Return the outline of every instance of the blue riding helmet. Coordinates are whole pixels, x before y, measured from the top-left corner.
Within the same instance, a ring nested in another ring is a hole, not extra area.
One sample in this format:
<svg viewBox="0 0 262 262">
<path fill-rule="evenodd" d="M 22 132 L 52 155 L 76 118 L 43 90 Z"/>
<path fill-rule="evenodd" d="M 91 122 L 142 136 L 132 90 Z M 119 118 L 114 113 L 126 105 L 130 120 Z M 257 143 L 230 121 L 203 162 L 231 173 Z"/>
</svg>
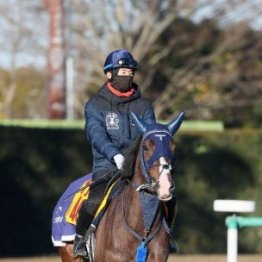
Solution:
<svg viewBox="0 0 262 262">
<path fill-rule="evenodd" d="M 104 71 L 104 73 L 106 73 L 111 70 L 119 68 L 129 68 L 133 70 L 137 70 L 138 63 L 137 62 L 133 57 L 131 53 L 126 50 L 122 50 L 116 50 L 110 53 L 107 57 L 105 61 L 103 69 Z"/>
</svg>

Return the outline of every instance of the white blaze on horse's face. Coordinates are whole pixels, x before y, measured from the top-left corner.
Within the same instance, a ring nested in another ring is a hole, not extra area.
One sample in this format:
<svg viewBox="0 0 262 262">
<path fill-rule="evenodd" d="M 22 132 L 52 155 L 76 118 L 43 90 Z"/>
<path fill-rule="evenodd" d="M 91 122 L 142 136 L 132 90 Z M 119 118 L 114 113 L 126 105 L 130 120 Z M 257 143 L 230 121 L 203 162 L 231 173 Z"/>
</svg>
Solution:
<svg viewBox="0 0 262 262">
<path fill-rule="evenodd" d="M 144 170 L 144 175 L 147 180 L 147 182 L 151 185 L 153 190 L 161 201 L 167 201 L 171 199 L 173 195 L 174 185 L 171 174 L 173 161 L 174 161 L 175 143 L 170 135 L 165 130 L 159 132 L 155 131 L 148 135 L 148 139 L 145 139 L 142 145 L 143 153 L 142 162 L 142 170 Z"/>
<path fill-rule="evenodd" d="M 158 197 L 161 201 L 167 201 L 171 199 L 172 198 L 171 189 L 173 185 L 172 186 L 172 181 L 171 177 L 170 168 L 162 168 L 166 166 L 170 167 L 169 166 L 169 165 L 163 156 L 159 160 L 159 172 L 158 187 L 157 191 Z"/>
</svg>

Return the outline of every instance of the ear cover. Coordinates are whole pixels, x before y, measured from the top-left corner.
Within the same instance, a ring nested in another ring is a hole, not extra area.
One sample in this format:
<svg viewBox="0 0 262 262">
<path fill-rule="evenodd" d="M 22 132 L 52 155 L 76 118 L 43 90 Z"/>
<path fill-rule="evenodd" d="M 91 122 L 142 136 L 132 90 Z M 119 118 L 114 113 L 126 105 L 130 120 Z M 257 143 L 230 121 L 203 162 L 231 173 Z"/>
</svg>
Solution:
<svg viewBox="0 0 262 262">
<path fill-rule="evenodd" d="M 181 113 L 173 120 L 168 124 L 167 125 L 168 128 L 171 134 L 174 135 L 180 127 L 184 119 L 185 115 L 185 113 L 183 112 Z"/>
<path fill-rule="evenodd" d="M 166 125 L 162 125 L 162 127 L 164 127 L 168 129 L 172 136 L 175 134 L 180 127 L 184 119 L 186 113 L 182 112 L 176 118 Z M 145 134 L 148 129 L 150 129 L 150 126 L 149 126 L 141 119 L 135 114 L 132 112 L 131 111 L 131 115 L 134 122 L 139 131 L 143 134 Z M 152 126 L 158 126 L 161 124 L 156 123 L 154 124 L 150 125 Z"/>
<path fill-rule="evenodd" d="M 134 122 L 139 131 L 143 134 L 146 132 L 147 127 L 146 123 L 142 122 L 144 121 L 142 120 L 132 112 L 131 111 L 131 115 Z"/>
</svg>

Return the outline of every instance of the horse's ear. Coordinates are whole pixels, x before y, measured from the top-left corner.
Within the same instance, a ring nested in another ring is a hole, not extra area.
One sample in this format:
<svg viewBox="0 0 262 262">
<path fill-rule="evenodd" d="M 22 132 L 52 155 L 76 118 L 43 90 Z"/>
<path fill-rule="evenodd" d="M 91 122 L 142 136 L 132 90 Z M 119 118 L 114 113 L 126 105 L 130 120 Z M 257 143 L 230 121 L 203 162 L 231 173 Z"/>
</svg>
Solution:
<svg viewBox="0 0 262 262">
<path fill-rule="evenodd" d="M 132 112 L 131 111 L 131 115 L 134 122 L 139 131 L 144 134 L 146 131 L 146 125 L 147 127 L 146 123 L 144 123 L 137 115 Z"/>
<path fill-rule="evenodd" d="M 184 119 L 185 113 L 183 112 L 179 114 L 174 120 L 170 122 L 167 126 L 171 134 L 174 135 L 176 132 L 180 127 Z"/>
</svg>

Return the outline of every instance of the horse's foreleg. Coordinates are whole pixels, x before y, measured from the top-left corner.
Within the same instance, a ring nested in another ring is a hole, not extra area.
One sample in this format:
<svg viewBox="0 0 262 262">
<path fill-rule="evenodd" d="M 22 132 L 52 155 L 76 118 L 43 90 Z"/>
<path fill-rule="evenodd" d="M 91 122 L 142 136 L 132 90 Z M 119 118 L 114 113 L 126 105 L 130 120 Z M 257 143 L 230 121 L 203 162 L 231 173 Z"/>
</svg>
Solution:
<svg viewBox="0 0 262 262">
<path fill-rule="evenodd" d="M 64 247 L 62 247 L 58 248 L 59 256 L 60 254 L 61 260 L 63 262 L 84 262 L 84 260 L 80 257 L 73 257 L 72 253 L 73 245 L 74 244 L 68 244 Z"/>
</svg>

